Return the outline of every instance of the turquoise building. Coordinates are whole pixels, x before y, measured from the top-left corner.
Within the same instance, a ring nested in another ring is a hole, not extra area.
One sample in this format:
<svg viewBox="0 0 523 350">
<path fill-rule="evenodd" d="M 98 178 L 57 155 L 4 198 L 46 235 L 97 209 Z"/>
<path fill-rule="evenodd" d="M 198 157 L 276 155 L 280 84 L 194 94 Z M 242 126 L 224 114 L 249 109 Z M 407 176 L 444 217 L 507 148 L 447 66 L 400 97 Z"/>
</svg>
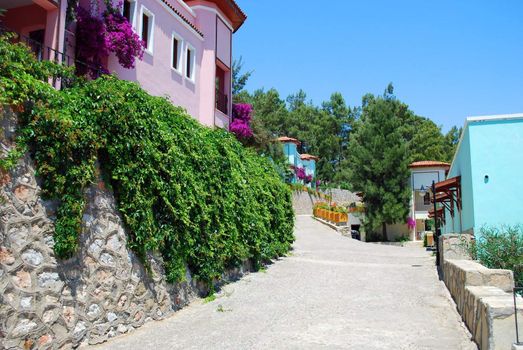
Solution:
<svg viewBox="0 0 523 350">
<path fill-rule="evenodd" d="M 315 187 L 316 175 L 316 163 L 319 159 L 318 157 L 308 154 L 301 154 L 298 152 L 298 148 L 301 144 L 299 140 L 284 136 L 279 138 L 276 140 L 283 144 L 283 150 L 292 171 L 292 175 L 288 182 L 295 183 L 302 183 L 310 187 Z M 301 168 L 307 177 L 307 180 L 299 179 L 297 175 Z"/>
<path fill-rule="evenodd" d="M 517 225 L 523 223 L 523 178 L 523 114 L 512 114 L 467 118 L 463 130 L 457 149 L 446 180 L 436 185 L 436 201 L 442 203 L 444 224 L 442 228 L 442 233 L 469 233 L 478 236 L 483 226 Z"/>
</svg>

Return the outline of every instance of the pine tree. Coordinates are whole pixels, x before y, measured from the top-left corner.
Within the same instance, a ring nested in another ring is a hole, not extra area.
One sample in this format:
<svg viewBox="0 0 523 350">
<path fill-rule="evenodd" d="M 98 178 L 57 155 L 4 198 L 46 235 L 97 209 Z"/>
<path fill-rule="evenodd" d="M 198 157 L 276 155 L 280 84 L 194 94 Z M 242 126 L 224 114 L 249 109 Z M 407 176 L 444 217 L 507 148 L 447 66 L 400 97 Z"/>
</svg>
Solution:
<svg viewBox="0 0 523 350">
<path fill-rule="evenodd" d="M 410 113 L 407 106 L 396 99 L 391 84 L 383 96 L 366 95 L 363 99 L 362 114 L 360 119 L 356 124 L 355 131 L 349 144 L 348 164 L 350 168 L 348 173 L 349 181 L 353 189 L 363 193 L 363 200 L 366 205 L 366 211 L 365 222 L 368 232 L 377 232 L 382 227 L 383 240 L 387 239 L 386 225 L 405 221 L 408 214 L 410 196 L 409 185 L 409 177 L 410 173 L 408 167 L 409 162 L 408 145 L 402 134 L 402 123 L 406 113 Z"/>
</svg>

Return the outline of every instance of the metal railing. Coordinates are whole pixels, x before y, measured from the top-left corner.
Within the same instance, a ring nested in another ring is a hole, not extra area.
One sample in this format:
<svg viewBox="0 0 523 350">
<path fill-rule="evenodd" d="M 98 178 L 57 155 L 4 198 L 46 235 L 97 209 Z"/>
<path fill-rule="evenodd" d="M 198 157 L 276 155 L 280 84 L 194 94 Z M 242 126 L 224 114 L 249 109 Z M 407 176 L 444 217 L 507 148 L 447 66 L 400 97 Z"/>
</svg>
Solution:
<svg viewBox="0 0 523 350">
<path fill-rule="evenodd" d="M 514 308 L 515 323 L 516 331 L 516 345 L 523 345 L 523 339 L 520 340 L 519 328 L 518 321 L 518 307 L 517 300 L 519 295 L 523 294 L 523 287 L 517 287 L 513 288 Z"/>
<path fill-rule="evenodd" d="M 90 75 L 94 78 L 99 76 L 104 73 L 104 70 L 100 67 L 84 62 L 55 49 L 45 45 L 41 42 L 34 40 L 11 29 L 6 27 L 0 22 L 0 35 L 8 33 L 14 34 L 12 41 L 16 43 L 23 43 L 29 47 L 38 61 L 49 61 L 69 67 L 73 66 L 76 67 L 76 72 L 90 72 Z M 61 78 L 53 77 L 52 80 L 52 85 L 58 88 L 63 87 L 63 85 L 69 85 L 64 80 L 61 85 L 60 82 Z"/>
<path fill-rule="evenodd" d="M 218 89 L 216 89 L 216 109 L 217 109 L 228 116 L 228 95 L 222 91 Z"/>
</svg>

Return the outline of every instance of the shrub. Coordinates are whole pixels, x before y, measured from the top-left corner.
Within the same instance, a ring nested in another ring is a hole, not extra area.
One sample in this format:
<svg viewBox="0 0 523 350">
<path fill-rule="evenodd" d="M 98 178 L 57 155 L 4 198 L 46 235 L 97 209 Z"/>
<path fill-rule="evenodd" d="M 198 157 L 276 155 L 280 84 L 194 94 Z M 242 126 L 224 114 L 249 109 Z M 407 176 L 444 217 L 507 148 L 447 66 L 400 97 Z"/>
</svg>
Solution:
<svg viewBox="0 0 523 350">
<path fill-rule="evenodd" d="M 11 45 L 2 37 L 0 45 L 0 80 L 1 104 L 17 104 L 27 100 L 25 112 L 20 115 L 19 144 L 29 145 L 42 183 L 43 196 L 61 199 L 55 226 L 55 253 L 64 259 L 76 253 L 85 203 L 84 190 L 96 180 L 96 163 L 98 159 L 104 176 L 114 191 L 119 211 L 128 230 L 130 247 L 143 259 L 148 251 L 158 251 L 163 257 L 168 280 L 174 282 L 184 278 L 186 265 L 200 280 L 209 281 L 220 276 L 226 268 L 234 266 L 249 258 L 258 263 L 287 253 L 293 241 L 294 216 L 290 189 L 282 182 L 270 161 L 245 148 L 227 131 L 203 127 L 182 109 L 174 106 L 166 99 L 149 95 L 136 84 L 107 76 L 91 81 L 78 81 L 74 87 L 60 91 L 53 90 L 44 80 L 50 73 L 21 45 Z"/>
<path fill-rule="evenodd" d="M 516 226 L 490 227 L 481 228 L 479 236 L 470 248 L 472 256 L 487 267 L 499 269 L 508 269 L 514 272 L 515 281 L 517 286 L 523 286 L 523 226 L 520 225 Z"/>
</svg>

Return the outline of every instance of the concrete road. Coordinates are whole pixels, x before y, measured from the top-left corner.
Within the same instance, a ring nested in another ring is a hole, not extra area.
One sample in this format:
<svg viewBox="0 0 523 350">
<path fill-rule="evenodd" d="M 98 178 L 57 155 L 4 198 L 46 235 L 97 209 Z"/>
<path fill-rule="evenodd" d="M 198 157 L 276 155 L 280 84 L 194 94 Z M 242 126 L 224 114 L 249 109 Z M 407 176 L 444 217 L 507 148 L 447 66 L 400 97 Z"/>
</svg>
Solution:
<svg viewBox="0 0 523 350">
<path fill-rule="evenodd" d="M 225 286 L 214 301 L 208 303 L 198 300 L 166 320 L 149 323 L 131 333 L 89 349 L 148 349 L 152 350 L 175 349 L 450 349 L 476 349 L 454 306 L 444 285 L 438 278 L 431 254 L 418 247 L 398 247 L 364 243 L 344 237 L 309 217 L 299 216 L 297 220 L 296 234 L 297 240 L 291 255 L 276 262 L 264 271 L 248 275 L 238 282 Z"/>
</svg>

